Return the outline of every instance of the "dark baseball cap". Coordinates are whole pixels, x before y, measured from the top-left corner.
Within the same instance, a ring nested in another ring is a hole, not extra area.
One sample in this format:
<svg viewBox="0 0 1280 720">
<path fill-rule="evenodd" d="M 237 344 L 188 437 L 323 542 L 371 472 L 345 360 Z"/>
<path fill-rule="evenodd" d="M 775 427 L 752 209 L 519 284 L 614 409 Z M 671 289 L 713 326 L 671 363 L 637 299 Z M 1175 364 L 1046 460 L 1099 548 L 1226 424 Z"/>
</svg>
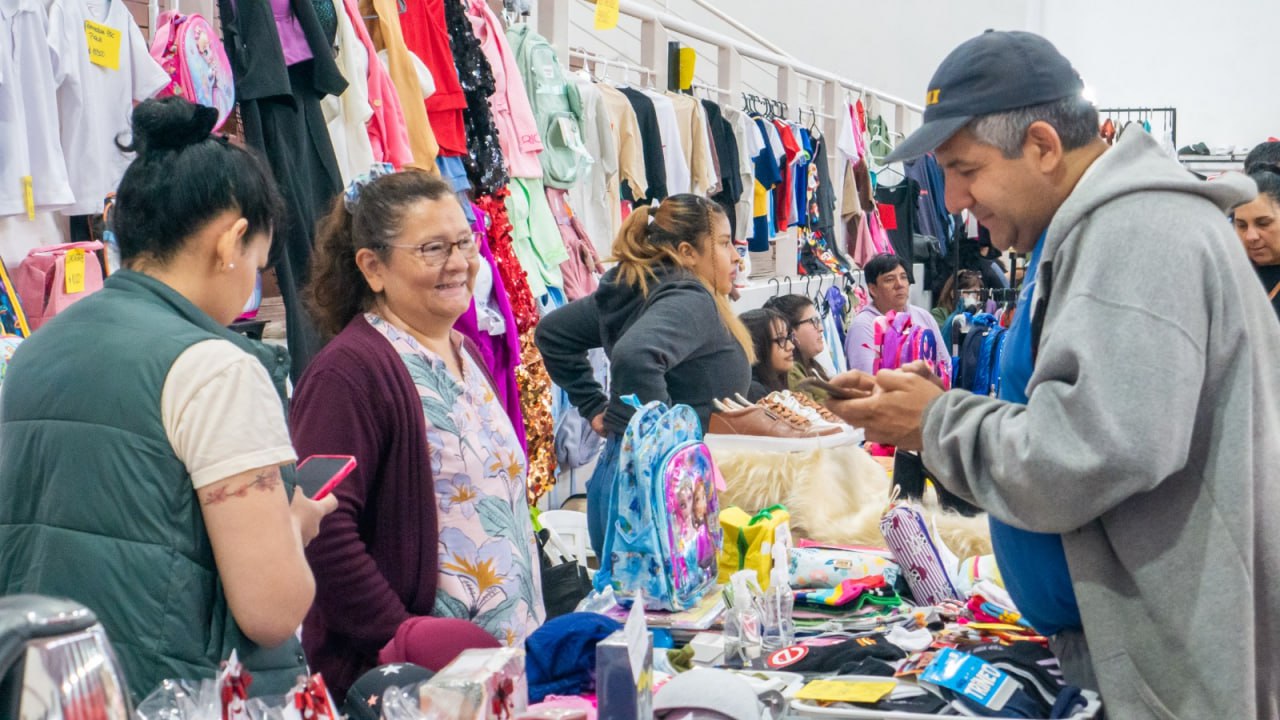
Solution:
<svg viewBox="0 0 1280 720">
<path fill-rule="evenodd" d="M 1083 81 L 1067 59 L 1044 37 L 1027 31 L 988 31 L 959 45 L 940 64 L 928 86 L 922 125 L 887 156 L 886 163 L 909 160 L 933 151 L 976 117 L 1059 100 L 1083 92 Z"/>
</svg>

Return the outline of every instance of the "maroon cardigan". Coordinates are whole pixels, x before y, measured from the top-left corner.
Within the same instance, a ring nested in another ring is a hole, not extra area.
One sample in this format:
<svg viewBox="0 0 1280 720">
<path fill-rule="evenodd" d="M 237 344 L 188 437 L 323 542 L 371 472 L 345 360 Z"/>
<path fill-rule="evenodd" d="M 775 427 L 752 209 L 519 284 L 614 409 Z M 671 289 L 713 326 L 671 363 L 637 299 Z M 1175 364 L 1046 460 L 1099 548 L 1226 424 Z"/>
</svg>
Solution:
<svg viewBox="0 0 1280 720">
<path fill-rule="evenodd" d="M 378 651 L 393 637 L 400 624 L 412 616 L 429 616 L 433 610 L 438 577 L 438 530 L 437 503 L 426 438 L 426 421 L 418 393 L 401 358 L 382 334 L 368 324 L 361 313 L 313 359 L 295 390 L 290 413 L 291 435 L 300 459 L 315 454 L 353 455 L 358 468 L 334 491 L 340 506 L 322 522 L 319 534 L 305 550 L 317 583 L 316 601 L 303 624 L 303 646 L 313 671 L 322 672 L 338 703 L 358 676 L 376 666 Z M 479 357 L 468 340 L 463 342 L 474 359 Z M 476 362 L 488 374 L 482 360 Z"/>
</svg>

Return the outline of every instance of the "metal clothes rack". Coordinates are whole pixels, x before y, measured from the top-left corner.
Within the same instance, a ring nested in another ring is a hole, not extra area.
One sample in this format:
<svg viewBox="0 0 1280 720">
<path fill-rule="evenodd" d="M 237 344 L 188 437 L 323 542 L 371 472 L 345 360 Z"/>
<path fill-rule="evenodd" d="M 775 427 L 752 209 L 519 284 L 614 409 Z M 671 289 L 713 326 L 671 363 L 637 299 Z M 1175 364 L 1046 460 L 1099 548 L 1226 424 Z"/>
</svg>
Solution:
<svg viewBox="0 0 1280 720">
<path fill-rule="evenodd" d="M 1163 122 L 1163 126 L 1170 130 L 1172 143 L 1177 147 L 1177 109 L 1173 107 L 1162 107 L 1158 108 L 1144 107 L 1124 107 L 1120 108 L 1098 108 L 1099 118 L 1112 120 L 1121 127 L 1129 122 L 1135 122 L 1150 121 L 1158 118 Z"/>
<path fill-rule="evenodd" d="M 637 73 L 645 83 L 653 84 L 656 74 L 654 70 L 648 67 L 627 62 L 617 58 L 612 58 L 581 48 L 570 48 L 569 53 L 570 59 L 582 61 L 582 67 L 586 69 L 599 79 L 605 79 L 610 67 Z M 593 69 L 588 64 L 594 65 Z M 604 71 L 600 70 L 603 65 Z"/>
</svg>

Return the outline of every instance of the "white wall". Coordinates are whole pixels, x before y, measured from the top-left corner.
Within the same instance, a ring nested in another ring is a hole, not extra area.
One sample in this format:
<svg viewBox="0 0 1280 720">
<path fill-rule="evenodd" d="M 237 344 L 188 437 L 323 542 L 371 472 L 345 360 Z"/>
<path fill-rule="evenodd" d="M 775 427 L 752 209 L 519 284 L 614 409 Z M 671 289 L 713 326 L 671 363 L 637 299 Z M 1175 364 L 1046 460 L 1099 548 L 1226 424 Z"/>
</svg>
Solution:
<svg viewBox="0 0 1280 720">
<path fill-rule="evenodd" d="M 1274 78 L 1276 34 L 1280 24 L 1280 0 L 1165 0 L 1155 3 L 1132 0 L 968 0 L 961 2 L 919 0 L 713 0 L 721 9 L 802 61 L 918 103 L 937 64 L 954 46 L 986 29 L 1030 29 L 1046 35 L 1069 57 L 1095 92 L 1100 106 L 1177 106 L 1179 144 L 1203 141 L 1212 146 L 1250 146 L 1270 135 L 1280 135 L 1280 96 Z M 591 28 L 591 8 L 574 1 L 574 43 L 639 59 L 638 22 L 624 17 L 620 29 L 596 34 Z M 691 0 L 652 0 L 654 5 L 730 37 L 745 38 Z M 776 73 L 747 61 L 742 79 L 762 95 L 776 93 Z M 704 51 L 698 62 L 698 76 L 705 81 L 715 81 L 715 54 Z"/>
<path fill-rule="evenodd" d="M 1156 3 L 1127 0 L 1043 0 L 1043 31 L 1074 64 L 1097 94 L 1099 106 L 1173 106 L 1178 108 L 1178 146 L 1203 141 L 1213 146 L 1251 146 L 1271 135 L 1280 136 L 1280 95 L 1275 78 L 1277 31 L 1280 26 L 1280 3 L 1275 0 L 1166 0 Z"/>
</svg>

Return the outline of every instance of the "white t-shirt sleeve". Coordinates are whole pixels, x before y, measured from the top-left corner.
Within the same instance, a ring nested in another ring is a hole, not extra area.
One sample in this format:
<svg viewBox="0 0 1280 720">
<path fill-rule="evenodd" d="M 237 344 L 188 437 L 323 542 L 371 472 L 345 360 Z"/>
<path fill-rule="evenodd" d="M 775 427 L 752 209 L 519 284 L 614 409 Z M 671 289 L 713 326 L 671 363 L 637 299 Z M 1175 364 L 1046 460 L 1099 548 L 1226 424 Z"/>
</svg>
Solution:
<svg viewBox="0 0 1280 720">
<path fill-rule="evenodd" d="M 296 461 L 282 406 L 266 370 L 258 360 L 226 340 L 208 340 L 191 346 L 178 357 L 166 378 L 161 398 L 162 421 L 171 446 L 188 471 L 196 489 L 256 468 L 287 464 Z"/>
<path fill-rule="evenodd" d="M 133 100 L 141 102 L 152 97 L 166 87 L 170 81 L 170 77 L 150 54 L 147 44 L 138 26 L 130 17 L 128 24 L 129 45 L 132 56 L 132 80 Z"/>
</svg>

